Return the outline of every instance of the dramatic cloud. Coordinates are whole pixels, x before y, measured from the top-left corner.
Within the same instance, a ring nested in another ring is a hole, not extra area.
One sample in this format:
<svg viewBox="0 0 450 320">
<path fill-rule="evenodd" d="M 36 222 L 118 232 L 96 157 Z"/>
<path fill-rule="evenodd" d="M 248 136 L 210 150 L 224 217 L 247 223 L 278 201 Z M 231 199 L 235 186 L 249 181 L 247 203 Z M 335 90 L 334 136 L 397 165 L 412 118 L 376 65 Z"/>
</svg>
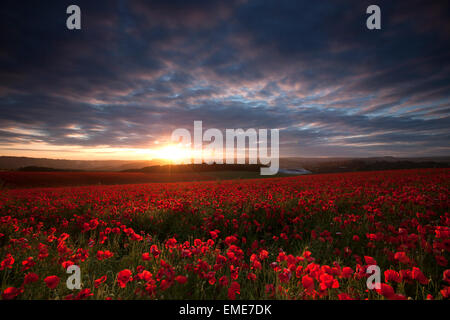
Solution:
<svg viewBox="0 0 450 320">
<path fill-rule="evenodd" d="M 57 157 L 81 150 L 96 150 L 112 157 L 120 157 L 118 150 L 145 150 L 166 143 L 174 128 L 191 128 L 194 120 L 202 120 L 205 128 L 279 128 L 282 156 L 365 156 L 384 155 L 405 156 L 450 155 L 450 29 L 449 4 L 441 1 L 378 1 L 382 14 L 382 30 L 369 30 L 365 27 L 369 1 L 267 1 L 249 0 L 71 1 L 59 0 L 28 3 L 24 1 L 3 1 L 0 20 L 0 154 L 43 155 Z M 66 7 L 71 4 L 79 4 L 82 14 L 82 30 L 71 31 L 66 28 Z"/>
</svg>

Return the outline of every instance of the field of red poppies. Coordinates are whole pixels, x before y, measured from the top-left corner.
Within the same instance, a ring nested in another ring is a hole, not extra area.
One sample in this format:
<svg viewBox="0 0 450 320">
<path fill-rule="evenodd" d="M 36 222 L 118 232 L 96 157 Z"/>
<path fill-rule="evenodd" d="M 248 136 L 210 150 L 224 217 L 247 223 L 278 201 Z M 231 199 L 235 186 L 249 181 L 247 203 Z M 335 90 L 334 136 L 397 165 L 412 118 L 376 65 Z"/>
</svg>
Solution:
<svg viewBox="0 0 450 320">
<path fill-rule="evenodd" d="M 2 299 L 447 299 L 450 295 L 450 271 L 448 263 L 450 246 L 449 168 L 317 175 L 281 178 L 233 181 L 191 182 L 102 186 L 0 190 L 0 274 Z M 66 271 L 70 265 L 80 266 L 82 288 L 73 290 L 67 289 L 66 280 L 71 276 Z M 381 271 L 381 288 L 372 290 L 367 289 L 368 265 L 378 265 Z"/>
</svg>

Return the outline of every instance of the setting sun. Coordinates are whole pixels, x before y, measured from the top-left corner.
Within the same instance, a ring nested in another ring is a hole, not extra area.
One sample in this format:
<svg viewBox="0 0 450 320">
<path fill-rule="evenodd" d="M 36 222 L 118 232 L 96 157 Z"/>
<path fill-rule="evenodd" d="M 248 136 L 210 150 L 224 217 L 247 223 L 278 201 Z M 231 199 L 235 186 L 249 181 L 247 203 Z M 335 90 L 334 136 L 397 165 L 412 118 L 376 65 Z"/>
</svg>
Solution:
<svg viewBox="0 0 450 320">
<path fill-rule="evenodd" d="M 156 152 L 156 157 L 174 162 L 183 162 L 187 160 L 190 160 L 192 156 L 192 153 L 189 148 L 181 146 L 182 145 L 169 145 L 164 147 Z"/>
</svg>

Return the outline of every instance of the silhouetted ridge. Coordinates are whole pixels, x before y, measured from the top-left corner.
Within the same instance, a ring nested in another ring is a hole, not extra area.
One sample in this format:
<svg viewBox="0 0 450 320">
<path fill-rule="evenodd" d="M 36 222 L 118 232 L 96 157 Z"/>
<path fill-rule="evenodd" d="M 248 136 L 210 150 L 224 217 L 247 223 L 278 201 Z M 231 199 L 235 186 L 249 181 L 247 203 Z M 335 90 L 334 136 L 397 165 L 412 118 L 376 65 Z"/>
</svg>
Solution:
<svg viewBox="0 0 450 320">
<path fill-rule="evenodd" d="M 259 172 L 261 167 L 266 167 L 259 164 L 209 164 L 204 163 L 202 164 L 191 164 L 169 165 L 162 165 L 150 166 L 139 169 L 132 169 L 121 171 L 124 172 L 132 172 L 155 173 L 170 173 L 201 172 L 224 171 L 244 171 Z"/>
<path fill-rule="evenodd" d="M 26 172 L 83 172 L 83 170 L 69 169 L 59 169 L 47 167 L 31 166 L 26 166 L 28 167 L 24 167 L 17 169 L 17 171 Z"/>
</svg>

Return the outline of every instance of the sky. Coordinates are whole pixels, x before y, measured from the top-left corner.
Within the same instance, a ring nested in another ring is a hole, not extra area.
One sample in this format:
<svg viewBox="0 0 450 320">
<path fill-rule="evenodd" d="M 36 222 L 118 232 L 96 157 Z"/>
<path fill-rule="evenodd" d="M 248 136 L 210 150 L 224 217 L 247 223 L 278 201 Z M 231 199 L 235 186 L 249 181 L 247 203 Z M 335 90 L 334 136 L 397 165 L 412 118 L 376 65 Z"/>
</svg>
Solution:
<svg viewBox="0 0 450 320">
<path fill-rule="evenodd" d="M 349 1 L 177 0 L 43 1 L 3 0 L 0 15 L 0 155 L 74 159 L 149 159 L 155 157 L 169 144 L 172 131 L 178 128 L 192 128 L 195 120 L 203 120 L 203 128 L 263 128 L 280 130 L 280 156 L 320 157 L 423 156 L 450 156 L 450 3 L 445 1 Z M 381 30 L 369 30 L 366 26 L 366 7 L 376 3 L 381 9 Z M 66 9 L 71 3 L 81 7 L 81 30 L 68 30 Z"/>
</svg>

